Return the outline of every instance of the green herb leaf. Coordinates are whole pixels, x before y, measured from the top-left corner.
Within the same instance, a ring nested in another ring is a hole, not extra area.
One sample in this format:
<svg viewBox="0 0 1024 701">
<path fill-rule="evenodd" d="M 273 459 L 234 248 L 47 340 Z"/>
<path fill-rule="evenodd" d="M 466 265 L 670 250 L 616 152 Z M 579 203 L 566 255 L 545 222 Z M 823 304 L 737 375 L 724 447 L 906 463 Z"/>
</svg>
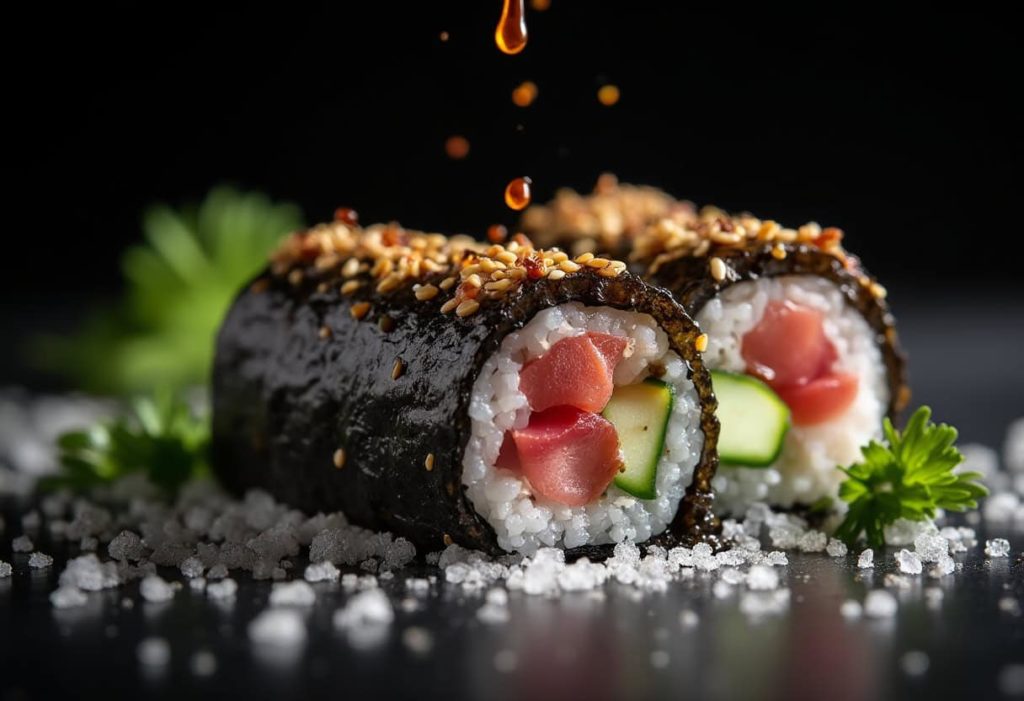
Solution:
<svg viewBox="0 0 1024 701">
<path fill-rule="evenodd" d="M 273 203 L 265 196 L 224 187 L 212 190 L 199 207 L 174 210 L 165 206 L 152 207 L 143 218 L 144 242 L 127 249 L 121 260 L 126 285 L 120 304 L 87 318 L 80 333 L 70 338 L 45 337 L 34 343 L 32 360 L 43 369 L 67 376 L 81 389 L 103 393 L 126 394 L 151 392 L 158 387 L 181 387 L 206 384 L 213 352 L 216 331 L 237 290 L 265 264 L 268 254 L 283 235 L 302 226 L 301 213 L 295 205 Z"/>
<path fill-rule="evenodd" d="M 896 430 L 888 418 L 884 422 L 885 443 L 871 442 L 862 448 L 863 461 L 841 469 L 848 477 L 840 486 L 839 497 L 850 504 L 846 517 L 834 534 L 851 546 L 862 534 L 872 548 L 884 546 L 884 527 L 901 518 L 918 521 L 934 517 L 937 509 L 963 511 L 977 507 L 977 500 L 989 492 L 980 482 L 981 474 L 973 472 L 954 473 L 954 469 L 964 459 L 955 446 L 957 431 L 948 425 L 931 423 L 931 408 L 924 406 L 915 411 L 902 432 Z"/>
<path fill-rule="evenodd" d="M 208 468 L 209 424 L 207 418 L 195 416 L 187 404 L 171 392 L 161 392 L 152 399 L 138 399 L 133 404 L 133 410 L 128 417 L 61 435 L 57 441 L 60 453 L 61 473 L 43 482 L 43 488 L 67 487 L 77 490 L 84 490 L 119 478 L 131 473 L 144 472 L 149 480 L 171 494 L 192 477 L 205 474 Z"/>
</svg>

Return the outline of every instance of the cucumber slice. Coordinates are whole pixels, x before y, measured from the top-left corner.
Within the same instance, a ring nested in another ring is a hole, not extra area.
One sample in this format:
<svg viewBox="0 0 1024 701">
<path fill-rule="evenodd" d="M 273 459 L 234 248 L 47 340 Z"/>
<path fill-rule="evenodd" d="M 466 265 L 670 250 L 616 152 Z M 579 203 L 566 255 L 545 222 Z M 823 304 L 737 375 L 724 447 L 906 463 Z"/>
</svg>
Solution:
<svg viewBox="0 0 1024 701">
<path fill-rule="evenodd" d="M 614 478 L 614 484 L 627 493 L 642 499 L 654 499 L 656 495 L 656 478 L 658 462 L 663 451 L 666 431 L 674 400 L 674 389 L 669 385 L 652 377 L 643 382 L 616 388 L 602 413 L 605 418 L 615 426 L 624 460 L 624 469 Z"/>
<path fill-rule="evenodd" d="M 718 400 L 717 416 L 721 425 L 717 451 L 722 461 L 733 465 L 749 467 L 765 467 L 770 465 L 779 457 L 790 422 L 790 409 L 768 385 L 753 376 L 719 371 L 711 371 L 713 388 Z"/>
</svg>

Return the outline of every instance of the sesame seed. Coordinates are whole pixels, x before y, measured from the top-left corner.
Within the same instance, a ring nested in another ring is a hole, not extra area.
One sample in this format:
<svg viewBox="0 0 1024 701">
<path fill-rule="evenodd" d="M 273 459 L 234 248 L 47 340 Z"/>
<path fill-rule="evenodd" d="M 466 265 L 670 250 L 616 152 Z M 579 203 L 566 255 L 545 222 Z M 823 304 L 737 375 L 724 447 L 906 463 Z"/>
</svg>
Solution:
<svg viewBox="0 0 1024 701">
<path fill-rule="evenodd" d="M 402 275 L 398 273 L 391 273 L 380 281 L 377 286 L 377 292 L 384 293 L 394 290 L 400 285 L 403 279 Z"/>
<path fill-rule="evenodd" d="M 786 258 L 787 254 L 785 247 L 780 243 L 776 243 L 771 250 L 771 254 L 774 258 L 778 260 L 782 260 Z"/>
<path fill-rule="evenodd" d="M 326 339 L 332 337 L 332 331 L 329 327 L 325 325 L 320 327 L 318 334 L 321 339 Z"/>
<path fill-rule="evenodd" d="M 606 266 L 597 270 L 597 274 L 603 277 L 613 278 L 618 276 L 622 271 L 616 268 L 610 266 Z"/>
<path fill-rule="evenodd" d="M 727 273 L 727 269 L 726 265 L 722 259 L 716 256 L 710 259 L 710 271 L 713 278 L 717 281 L 721 281 L 725 279 Z"/>
<path fill-rule="evenodd" d="M 549 271 L 547 275 L 548 279 L 556 281 L 562 279 L 566 276 L 566 272 L 560 269 L 556 268 Z"/>
<path fill-rule="evenodd" d="M 878 299 L 883 299 L 887 296 L 887 292 L 886 288 L 876 282 L 871 284 L 870 289 L 873 296 Z"/>
<path fill-rule="evenodd" d="M 513 283 L 513 281 L 508 279 L 500 279 L 493 282 L 486 283 L 484 287 L 486 291 L 495 291 L 499 292 L 507 290 Z"/>
<path fill-rule="evenodd" d="M 341 285 L 341 293 L 344 295 L 348 295 L 359 289 L 362 283 L 357 280 L 350 280 Z"/>
<path fill-rule="evenodd" d="M 439 292 L 439 288 L 431 284 L 418 286 L 415 289 L 415 295 L 417 299 L 422 301 L 429 300 L 436 296 Z"/>
<path fill-rule="evenodd" d="M 424 463 L 425 468 L 428 472 L 433 470 L 435 458 L 433 453 L 429 453 L 426 457 Z"/>
<path fill-rule="evenodd" d="M 610 261 L 604 258 L 592 258 L 585 262 L 586 266 L 591 268 L 600 269 L 605 267 L 609 265 Z"/>
<path fill-rule="evenodd" d="M 587 263 L 595 257 L 593 253 L 587 252 L 580 255 L 575 258 L 575 262 L 582 265 Z"/>
<path fill-rule="evenodd" d="M 333 455 L 333 463 L 338 470 L 344 467 L 346 456 L 345 452 L 342 448 L 338 448 Z"/>
<path fill-rule="evenodd" d="M 349 258 L 342 268 L 342 275 L 345 277 L 351 277 L 357 274 L 359 267 L 359 260 L 355 258 Z"/>
<path fill-rule="evenodd" d="M 294 286 L 300 285 L 303 280 L 303 274 L 302 270 L 298 269 L 294 269 L 289 273 L 288 278 L 288 282 Z"/>
<path fill-rule="evenodd" d="M 391 376 L 392 380 L 397 380 L 403 374 L 404 368 L 403 362 L 400 358 L 396 358 L 392 369 Z"/>
<path fill-rule="evenodd" d="M 449 546 L 453 544 L 454 541 L 452 539 L 449 534 L 445 533 L 443 535 L 443 539 L 442 539 L 445 546 Z"/>
<path fill-rule="evenodd" d="M 456 282 L 456 277 L 449 277 L 442 280 L 439 284 L 439 288 L 446 291 L 452 287 Z"/>
<path fill-rule="evenodd" d="M 580 265 L 570 260 L 566 260 L 559 263 L 559 268 L 563 271 L 567 273 L 572 273 L 576 272 L 580 270 Z"/>
<path fill-rule="evenodd" d="M 478 274 L 474 273 L 465 278 L 464 279 L 463 284 L 474 287 L 479 288 L 483 286 L 482 280 Z"/>
<path fill-rule="evenodd" d="M 466 317 L 476 312 L 480 306 L 479 302 L 472 300 L 465 300 L 456 307 L 456 315 L 460 317 Z"/>
<path fill-rule="evenodd" d="M 696 350 L 702 353 L 707 350 L 709 337 L 706 333 L 701 333 L 696 339 L 694 345 Z"/>
<path fill-rule="evenodd" d="M 456 298 L 452 298 L 444 303 L 441 307 L 440 310 L 441 313 L 447 313 L 451 311 L 456 308 L 459 304 L 459 302 Z"/>
<path fill-rule="evenodd" d="M 350 313 L 354 319 L 360 320 L 365 317 L 371 308 L 371 303 L 363 301 L 363 302 L 354 303 L 350 309 Z"/>
</svg>

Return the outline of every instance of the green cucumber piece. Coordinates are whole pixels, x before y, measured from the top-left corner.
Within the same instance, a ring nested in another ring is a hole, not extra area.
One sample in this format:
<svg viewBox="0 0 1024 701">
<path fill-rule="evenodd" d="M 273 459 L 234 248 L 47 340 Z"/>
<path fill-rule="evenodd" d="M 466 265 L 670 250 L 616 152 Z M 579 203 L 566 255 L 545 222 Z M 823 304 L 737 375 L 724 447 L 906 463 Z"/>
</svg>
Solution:
<svg viewBox="0 0 1024 701">
<path fill-rule="evenodd" d="M 602 413 L 605 418 L 614 425 L 617 432 L 624 462 L 624 469 L 614 478 L 614 484 L 628 494 L 643 499 L 654 499 L 656 495 L 656 483 L 657 467 L 663 450 L 667 426 L 674 402 L 674 389 L 663 381 L 648 377 L 644 382 L 616 388 Z"/>
<path fill-rule="evenodd" d="M 718 452 L 722 462 L 745 467 L 766 467 L 775 462 L 782 450 L 785 436 L 791 424 L 789 407 L 767 384 L 752 376 L 721 371 L 711 371 L 713 388 L 718 400 L 717 416 L 721 426 L 718 442 Z"/>
</svg>

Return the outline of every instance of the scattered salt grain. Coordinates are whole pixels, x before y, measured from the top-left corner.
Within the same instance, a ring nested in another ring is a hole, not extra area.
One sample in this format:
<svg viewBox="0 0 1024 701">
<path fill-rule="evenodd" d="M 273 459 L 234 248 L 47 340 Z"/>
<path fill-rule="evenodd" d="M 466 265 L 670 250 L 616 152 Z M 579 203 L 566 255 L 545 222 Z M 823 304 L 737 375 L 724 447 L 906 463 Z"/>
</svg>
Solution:
<svg viewBox="0 0 1024 701">
<path fill-rule="evenodd" d="M 477 610 L 476 616 L 481 622 L 489 624 L 499 624 L 507 622 L 510 617 L 507 605 L 508 599 L 508 594 L 504 589 L 498 588 L 493 588 L 487 592 L 485 599 L 485 604 Z"/>
<path fill-rule="evenodd" d="M 744 593 L 740 600 L 740 611 L 755 620 L 766 616 L 782 614 L 789 607 L 790 593 L 788 589 L 777 589 L 770 591 L 749 591 Z"/>
<path fill-rule="evenodd" d="M 874 566 L 874 554 L 872 548 L 867 548 L 860 553 L 857 563 L 858 568 L 864 569 L 873 568 Z"/>
<path fill-rule="evenodd" d="M 52 566 L 53 562 L 53 557 L 38 551 L 31 553 L 28 563 L 31 568 L 38 569 L 43 569 Z"/>
<path fill-rule="evenodd" d="M 185 577 L 191 579 L 203 576 L 205 568 L 202 562 L 198 557 L 193 556 L 188 558 L 187 558 L 180 564 L 179 569 Z"/>
<path fill-rule="evenodd" d="M 779 581 L 778 575 L 774 569 L 768 566 L 762 565 L 753 565 L 750 569 L 747 576 L 747 585 L 751 590 L 760 591 L 774 590 L 778 587 Z"/>
<path fill-rule="evenodd" d="M 125 560 L 136 561 L 142 557 L 145 549 L 139 535 L 129 530 L 123 530 L 109 542 L 107 549 L 109 556 L 117 560 Z"/>
<path fill-rule="evenodd" d="M 854 620 L 858 619 L 862 616 L 863 610 L 861 604 L 854 600 L 845 600 L 840 607 L 840 613 L 842 617 L 848 620 Z"/>
<path fill-rule="evenodd" d="M 316 595 L 311 586 L 305 580 L 298 580 L 290 582 L 274 584 L 269 599 L 270 606 L 285 606 L 308 607 L 315 603 Z"/>
<path fill-rule="evenodd" d="M 656 669 L 663 669 L 668 667 L 670 663 L 670 657 L 668 652 L 663 650 L 655 650 L 650 653 L 650 665 Z"/>
<path fill-rule="evenodd" d="M 164 667 L 169 663 L 171 656 L 171 651 L 169 643 L 164 638 L 151 637 L 142 640 L 136 648 L 136 657 L 141 664 L 146 667 Z"/>
<path fill-rule="evenodd" d="M 890 618 L 896 615 L 898 604 L 896 599 L 890 592 L 879 589 L 870 591 L 866 596 L 863 608 L 864 614 L 871 618 Z"/>
<path fill-rule="evenodd" d="M 34 545 L 31 539 L 26 535 L 22 535 L 13 539 L 11 547 L 13 552 L 18 553 L 27 553 L 34 550 Z"/>
<path fill-rule="evenodd" d="M 379 589 L 375 588 L 360 592 L 351 597 L 345 606 L 334 613 L 333 623 L 336 628 L 343 629 L 375 624 L 384 625 L 388 624 L 394 619 L 394 613 L 390 602 L 384 592 Z"/>
<path fill-rule="evenodd" d="M 582 591 L 595 589 L 603 584 L 609 575 L 606 567 L 600 564 L 591 563 L 588 558 L 584 557 L 569 565 L 558 575 L 557 582 L 562 591 Z"/>
<path fill-rule="evenodd" d="M 248 634 L 251 641 L 256 644 L 278 647 L 289 647 L 303 644 L 306 639 L 306 627 L 301 614 L 293 608 L 270 608 L 261 613 L 248 625 Z"/>
<path fill-rule="evenodd" d="M 722 571 L 719 576 L 722 581 L 729 585 L 738 585 L 745 581 L 745 575 L 738 569 L 731 567 Z"/>
<path fill-rule="evenodd" d="M 87 595 L 76 587 L 70 586 L 61 586 L 49 595 L 51 603 L 55 608 L 60 609 L 70 608 L 84 605 L 87 601 Z"/>
<path fill-rule="evenodd" d="M 13 570 L 12 566 L 8 563 L 4 561 L 0 560 L 0 579 L 9 578 L 12 574 Z"/>
<path fill-rule="evenodd" d="M 222 562 L 211 567 L 207 574 L 207 579 L 225 579 L 229 573 L 228 568 Z"/>
<path fill-rule="evenodd" d="M 154 575 L 149 575 L 144 578 L 140 585 L 140 594 L 146 601 L 155 603 L 166 602 L 173 598 L 175 589 L 172 585 L 158 576 Z"/>
<path fill-rule="evenodd" d="M 914 521 L 902 518 L 899 518 L 884 528 L 884 539 L 886 544 L 896 546 L 903 546 L 913 544 L 916 538 L 922 533 L 937 532 L 937 529 L 931 521 Z"/>
<path fill-rule="evenodd" d="M 61 574 L 59 581 L 62 586 L 69 586 L 88 591 L 94 591 L 119 586 L 120 580 L 115 563 L 111 562 L 101 563 L 95 554 L 88 554 L 70 560 Z"/>
<path fill-rule="evenodd" d="M 848 552 L 846 544 L 839 540 L 834 538 L 830 538 L 826 550 L 827 554 L 832 557 L 837 558 L 846 556 Z"/>
<path fill-rule="evenodd" d="M 900 571 L 909 574 L 920 574 L 922 571 L 922 562 L 918 555 L 904 548 L 899 551 L 895 557 Z"/>
<path fill-rule="evenodd" d="M 21 519 L 22 528 L 27 531 L 34 531 L 38 530 L 41 524 L 41 518 L 39 512 L 35 510 L 31 510 L 23 515 Z"/>
<path fill-rule="evenodd" d="M 334 564 L 328 561 L 321 562 L 308 565 L 304 572 L 304 579 L 308 582 L 337 582 L 340 577 L 340 571 Z"/>
<path fill-rule="evenodd" d="M 986 541 L 985 548 L 985 555 L 991 558 L 1003 558 L 1008 557 L 1010 550 L 1010 544 L 1005 538 L 994 538 Z"/>
<path fill-rule="evenodd" d="M 936 578 L 951 574 L 955 571 L 956 563 L 950 555 L 946 554 L 942 554 L 936 561 L 935 565 L 929 570 L 929 576 Z"/>
<path fill-rule="evenodd" d="M 238 587 L 237 583 L 232 578 L 223 578 L 223 579 L 209 583 L 206 588 L 206 592 L 208 597 L 215 600 L 223 600 L 232 598 L 236 595 Z"/>
<path fill-rule="evenodd" d="M 201 650 L 192 655 L 190 662 L 190 669 L 195 676 L 202 677 L 207 677 L 211 676 L 216 672 L 217 666 L 217 661 L 213 653 L 207 650 Z"/>
<path fill-rule="evenodd" d="M 826 534 L 820 531 L 812 530 L 801 535 L 798 541 L 798 547 L 801 551 L 809 553 L 820 552 L 826 549 L 828 538 Z"/>
<path fill-rule="evenodd" d="M 788 566 L 788 557 L 785 552 L 779 551 L 769 551 L 765 557 L 764 564 L 775 566 Z"/>
<path fill-rule="evenodd" d="M 429 654 L 433 647 L 434 642 L 432 634 L 425 628 L 417 626 L 412 626 L 403 630 L 402 637 L 402 641 L 405 647 L 414 654 L 420 656 L 425 656 Z"/>
<path fill-rule="evenodd" d="M 949 541 L 941 533 L 937 534 L 933 533 L 922 533 L 915 538 L 914 543 L 915 552 L 922 562 L 937 562 L 944 555 L 948 555 L 949 551 Z"/>
<path fill-rule="evenodd" d="M 912 650 L 905 653 L 900 660 L 900 664 L 903 671 L 907 676 L 916 677 L 922 676 L 927 673 L 930 665 L 930 660 L 927 654 L 922 651 Z"/>
</svg>

